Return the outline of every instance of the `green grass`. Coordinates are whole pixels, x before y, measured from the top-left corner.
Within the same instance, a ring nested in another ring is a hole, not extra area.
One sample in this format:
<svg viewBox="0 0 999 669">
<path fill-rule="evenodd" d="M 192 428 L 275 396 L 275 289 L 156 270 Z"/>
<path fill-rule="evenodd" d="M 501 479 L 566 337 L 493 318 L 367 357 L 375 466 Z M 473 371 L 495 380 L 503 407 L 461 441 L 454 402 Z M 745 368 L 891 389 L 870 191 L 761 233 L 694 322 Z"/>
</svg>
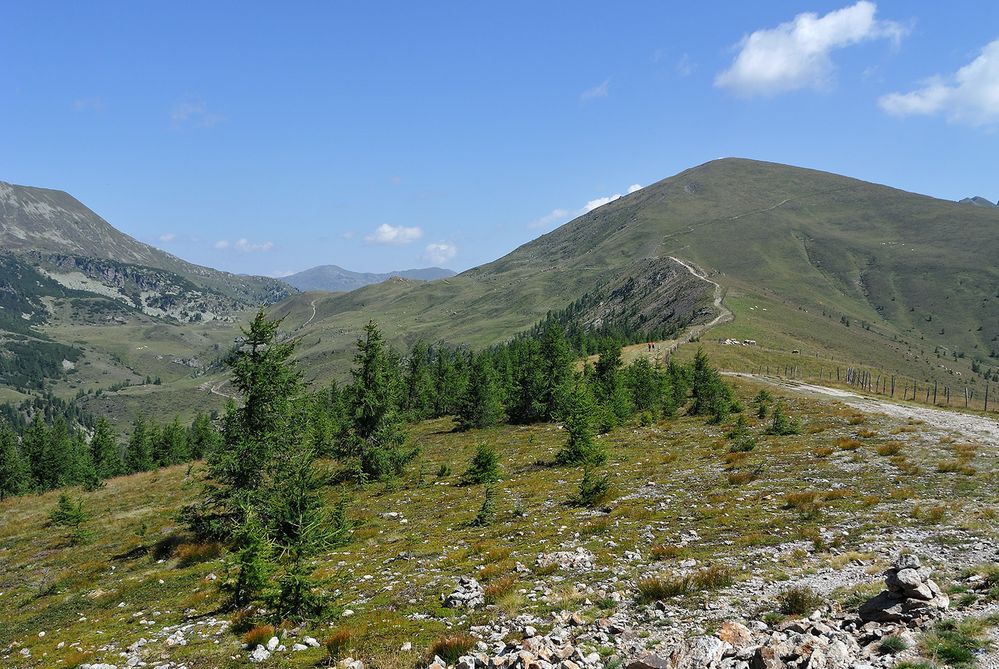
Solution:
<svg viewBox="0 0 999 669">
<path fill-rule="evenodd" d="M 854 415 L 833 401 L 778 397 L 819 432 L 785 437 L 761 436 L 756 449 L 739 455 L 739 467 L 764 474 L 734 489 L 725 477 L 729 424 L 711 425 L 700 418 L 684 417 L 648 426 L 629 424 L 603 437 L 610 455 L 606 468 L 617 495 L 600 514 L 570 505 L 578 479 L 536 464 L 551 459 L 564 442 L 564 432 L 553 425 L 505 426 L 466 433 L 451 433 L 451 420 L 428 421 L 413 427 L 413 441 L 423 449 L 421 459 L 394 485 L 347 486 L 330 491 L 331 501 L 346 493 L 355 497 L 349 513 L 358 526 L 352 543 L 320 557 L 319 574 L 335 580 L 340 606 L 352 609 L 355 615 L 305 630 L 321 642 L 342 626 L 350 629 L 350 651 L 362 653 L 372 668 L 412 666 L 440 635 L 466 631 L 470 626 L 526 612 L 543 618 L 560 609 L 581 610 L 586 597 L 574 585 L 596 585 L 611 570 L 620 577 L 630 607 L 639 596 L 638 582 L 651 573 L 678 573 L 683 585 L 669 603 L 699 610 L 705 597 L 725 597 L 730 584 L 751 577 L 781 581 L 829 566 L 831 558 L 817 527 L 856 529 L 836 538 L 839 555 L 859 549 L 884 523 L 944 534 L 978 516 L 985 520 L 964 532 L 985 543 L 999 540 L 996 524 L 981 515 L 999 494 L 999 482 L 985 470 L 973 476 L 973 487 L 958 487 L 956 477 L 928 467 L 914 476 L 898 470 L 870 448 L 816 459 L 812 449 L 855 432 Z M 32 667 L 52 666 L 76 652 L 92 653 L 93 661 L 118 659 L 98 650 L 111 639 L 123 647 L 161 627 L 217 615 L 218 596 L 208 574 L 222 575 L 222 562 L 211 550 L 190 547 L 175 512 L 198 494 L 197 467 L 190 478 L 183 466 L 117 479 L 95 492 L 75 491 L 96 519 L 87 525 L 95 534 L 88 546 L 67 546 L 46 522 L 57 493 L 0 501 L 0 620 L 0 649 L 17 640 L 32 651 Z M 496 447 L 505 476 L 497 486 L 496 517 L 487 527 L 470 527 L 479 504 L 455 476 L 420 481 L 419 470 L 433 472 L 443 465 L 462 473 L 481 441 Z M 229 633 L 170 649 L 171 660 L 196 668 L 243 666 L 238 635 Z M 441 608 L 441 598 L 463 574 L 480 578 L 495 608 L 465 614 Z M 598 570 L 581 573 L 536 567 L 536 556 L 567 543 L 593 552 Z M 812 501 L 819 517 L 803 522 L 801 509 L 787 506 L 787 490 L 809 490 L 802 474 L 824 483 Z M 908 442 L 907 453 L 931 462 L 954 449 L 936 439 Z M 324 661 L 326 650 L 320 648 L 282 656 L 280 666 L 305 667 Z M 932 509 L 946 499 L 949 511 L 931 526 L 910 513 L 914 505 Z M 872 413 L 862 425 L 885 436 L 901 423 Z M 737 379 L 737 395 L 746 406 L 762 386 Z M 693 530 L 701 538 L 681 548 L 661 543 Z M 782 547 L 781 561 L 757 560 L 773 546 Z M 804 540 L 822 547 L 815 553 L 790 550 Z M 639 550 L 644 561 L 627 561 L 624 550 Z M 678 561 L 696 559 L 697 567 L 680 572 Z M 382 514 L 401 511 L 407 523 Z M 398 650 L 408 640 L 414 649 L 405 655 Z M 905 488 L 905 498 L 893 498 L 890 491 Z M 530 575 L 516 571 L 518 562 L 534 571 Z M 751 430 L 760 431 L 755 417 L 747 415 Z M 544 596 L 527 597 L 538 583 Z M 141 625 L 157 611 L 156 626 Z"/>
</svg>

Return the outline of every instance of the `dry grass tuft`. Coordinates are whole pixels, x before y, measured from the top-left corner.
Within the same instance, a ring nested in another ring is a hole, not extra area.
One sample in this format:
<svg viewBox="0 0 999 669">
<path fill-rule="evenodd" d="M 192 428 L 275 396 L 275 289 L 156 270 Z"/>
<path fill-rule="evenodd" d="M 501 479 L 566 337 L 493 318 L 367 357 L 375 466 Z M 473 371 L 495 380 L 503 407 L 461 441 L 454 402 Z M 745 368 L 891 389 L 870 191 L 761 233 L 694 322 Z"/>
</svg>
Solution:
<svg viewBox="0 0 999 669">
<path fill-rule="evenodd" d="M 266 645 L 269 640 L 275 635 L 275 627 L 271 625 L 259 625 L 242 634 L 242 642 L 252 649 L 259 645 Z"/>
<path fill-rule="evenodd" d="M 439 637 L 432 642 L 427 652 L 427 663 L 432 662 L 434 657 L 439 657 L 444 660 L 450 665 L 456 664 L 462 656 L 466 655 L 476 646 L 478 639 L 466 633 L 451 633 Z"/>
</svg>

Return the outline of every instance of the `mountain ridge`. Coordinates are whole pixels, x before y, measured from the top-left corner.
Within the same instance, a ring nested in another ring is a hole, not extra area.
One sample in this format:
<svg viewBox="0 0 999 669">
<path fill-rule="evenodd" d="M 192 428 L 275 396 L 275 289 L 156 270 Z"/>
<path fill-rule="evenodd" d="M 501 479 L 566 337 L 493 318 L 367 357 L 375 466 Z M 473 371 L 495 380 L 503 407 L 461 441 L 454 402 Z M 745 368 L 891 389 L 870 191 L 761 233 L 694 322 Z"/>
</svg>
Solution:
<svg viewBox="0 0 999 669">
<path fill-rule="evenodd" d="M 380 283 L 394 277 L 424 281 L 428 281 L 455 276 L 454 271 L 438 267 L 419 268 L 380 273 L 351 271 L 334 264 L 313 267 L 284 277 L 280 280 L 301 291 L 346 292 L 368 285 Z"/>
</svg>

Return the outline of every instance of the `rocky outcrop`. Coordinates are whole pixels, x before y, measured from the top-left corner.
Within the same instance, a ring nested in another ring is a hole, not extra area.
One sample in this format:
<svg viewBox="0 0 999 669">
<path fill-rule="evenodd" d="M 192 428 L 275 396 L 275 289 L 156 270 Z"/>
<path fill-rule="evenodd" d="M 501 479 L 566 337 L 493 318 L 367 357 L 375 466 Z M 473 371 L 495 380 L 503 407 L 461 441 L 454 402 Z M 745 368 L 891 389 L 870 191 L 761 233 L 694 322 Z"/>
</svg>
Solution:
<svg viewBox="0 0 999 669">
<path fill-rule="evenodd" d="M 885 584 L 887 589 L 870 600 L 860 607 L 859 614 L 862 620 L 868 622 L 890 622 L 910 624 L 922 624 L 938 616 L 949 607 L 949 599 L 930 578 L 931 569 L 921 566 L 919 559 L 914 555 L 904 555 L 899 557 L 894 566 L 885 573 Z"/>
<path fill-rule="evenodd" d="M 471 577 L 463 576 L 459 580 L 456 588 L 444 600 L 443 605 L 447 608 L 465 608 L 474 609 L 485 605 L 485 597 L 483 589 L 476 579 Z"/>
</svg>

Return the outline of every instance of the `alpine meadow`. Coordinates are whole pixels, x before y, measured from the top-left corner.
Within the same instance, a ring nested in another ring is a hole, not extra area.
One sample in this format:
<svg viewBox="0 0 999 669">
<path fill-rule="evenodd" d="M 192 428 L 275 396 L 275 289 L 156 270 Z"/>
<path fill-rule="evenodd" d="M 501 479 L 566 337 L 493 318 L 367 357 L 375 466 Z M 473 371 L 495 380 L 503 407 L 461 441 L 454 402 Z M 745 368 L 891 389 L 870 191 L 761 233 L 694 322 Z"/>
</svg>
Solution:
<svg viewBox="0 0 999 669">
<path fill-rule="evenodd" d="M 999 664 L 999 204 L 995 200 L 999 99 L 999 8 L 975 2 L 960 12 L 936 3 L 781 1 L 767 6 L 633 4 L 623 13 L 603 4 L 206 3 L 202 7 L 10 4 L 0 34 L 11 48 L 0 114 L 9 129 L 0 150 L 0 209 L 0 665 L 20 669 L 228 669 L 237 667 L 383 669 L 996 669 Z"/>
</svg>

